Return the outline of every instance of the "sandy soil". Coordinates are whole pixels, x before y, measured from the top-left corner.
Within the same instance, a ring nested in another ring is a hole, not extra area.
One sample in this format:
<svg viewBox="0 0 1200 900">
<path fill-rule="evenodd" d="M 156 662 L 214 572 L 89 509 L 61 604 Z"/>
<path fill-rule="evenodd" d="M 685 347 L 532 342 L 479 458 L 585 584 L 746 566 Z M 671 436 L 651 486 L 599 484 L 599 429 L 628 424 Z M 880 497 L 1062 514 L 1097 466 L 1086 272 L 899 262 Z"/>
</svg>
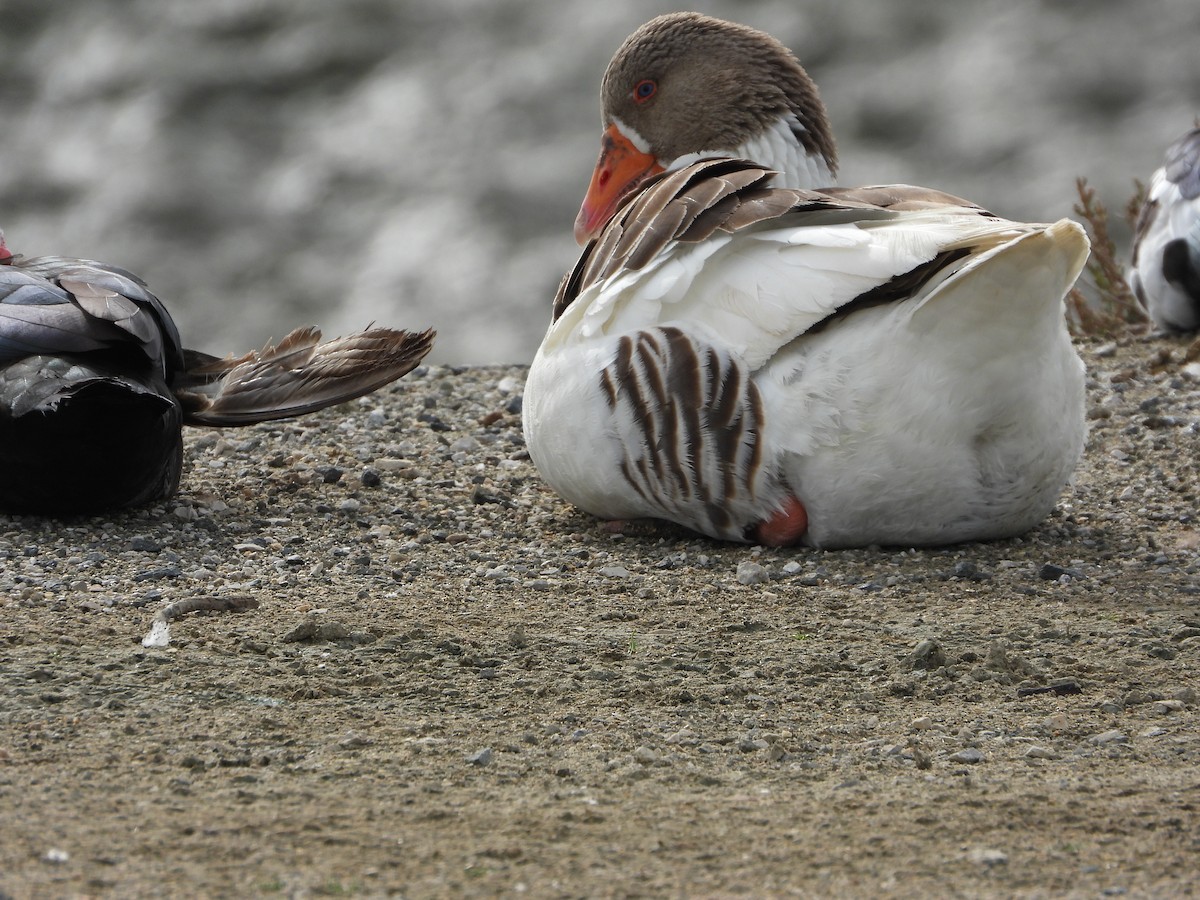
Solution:
<svg viewBox="0 0 1200 900">
<path fill-rule="evenodd" d="M 6 897 L 637 896 L 1192 896 L 1200 854 L 1200 535 L 1195 524 L 1200 383 L 1183 372 L 1185 344 L 1161 340 L 1089 347 L 1092 431 L 1086 457 L 1054 516 L 1024 539 L 935 550 L 775 551 L 712 543 L 669 528 L 612 536 L 542 488 L 519 440 L 520 369 L 421 370 L 380 395 L 298 423 L 191 435 L 185 489 L 175 502 L 102 520 L 0 519 L 0 894 Z M 171 600 L 256 598 L 256 610 L 179 616 L 165 650 L 140 645 L 156 611 Z"/>
</svg>

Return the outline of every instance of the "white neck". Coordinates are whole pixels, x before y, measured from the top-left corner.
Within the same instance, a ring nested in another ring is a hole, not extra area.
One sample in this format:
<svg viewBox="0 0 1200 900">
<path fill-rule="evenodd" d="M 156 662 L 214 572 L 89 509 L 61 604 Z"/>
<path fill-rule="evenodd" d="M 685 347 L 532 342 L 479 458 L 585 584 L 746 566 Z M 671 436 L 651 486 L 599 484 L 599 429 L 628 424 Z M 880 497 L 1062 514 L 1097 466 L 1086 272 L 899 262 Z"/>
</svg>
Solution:
<svg viewBox="0 0 1200 900">
<path fill-rule="evenodd" d="M 686 154 L 672 161 L 667 169 L 676 170 L 699 160 L 719 156 L 743 158 L 774 170 L 780 174 L 772 181 L 775 187 L 808 189 L 833 186 L 836 182 L 825 159 L 819 155 L 809 155 L 795 136 L 794 129 L 804 130 L 794 115 L 790 115 L 781 119 L 764 133 L 745 142 L 737 148 L 721 148 Z"/>
</svg>

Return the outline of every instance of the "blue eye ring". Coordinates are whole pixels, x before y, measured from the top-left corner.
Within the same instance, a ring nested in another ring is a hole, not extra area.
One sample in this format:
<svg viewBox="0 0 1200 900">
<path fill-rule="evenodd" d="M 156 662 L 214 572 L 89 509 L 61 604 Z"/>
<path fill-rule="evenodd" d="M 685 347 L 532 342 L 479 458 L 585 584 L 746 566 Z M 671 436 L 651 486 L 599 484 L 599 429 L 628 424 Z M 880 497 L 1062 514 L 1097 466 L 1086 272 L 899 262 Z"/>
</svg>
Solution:
<svg viewBox="0 0 1200 900">
<path fill-rule="evenodd" d="M 655 95 L 657 91 L 657 82 L 651 79 L 643 79 L 634 86 L 633 93 L 633 98 L 637 103 L 641 103 L 645 102 Z"/>
</svg>

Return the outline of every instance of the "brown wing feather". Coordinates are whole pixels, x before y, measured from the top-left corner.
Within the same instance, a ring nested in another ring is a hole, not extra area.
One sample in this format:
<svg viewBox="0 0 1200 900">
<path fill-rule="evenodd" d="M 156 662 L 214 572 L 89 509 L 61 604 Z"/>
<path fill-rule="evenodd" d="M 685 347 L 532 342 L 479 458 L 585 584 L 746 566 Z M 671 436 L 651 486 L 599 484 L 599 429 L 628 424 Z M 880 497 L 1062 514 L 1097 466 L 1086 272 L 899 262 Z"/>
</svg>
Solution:
<svg viewBox="0 0 1200 900">
<path fill-rule="evenodd" d="M 561 282 L 552 308 L 555 321 L 582 291 L 622 270 L 640 270 L 672 241 L 701 242 L 718 231 L 732 232 L 787 214 L 805 214 L 796 224 L 817 224 L 874 217 L 884 218 L 896 212 L 949 207 L 976 210 L 980 215 L 991 216 L 985 209 L 948 193 L 904 184 L 815 190 L 773 188 L 768 186 L 775 172 L 753 163 L 734 159 L 708 159 L 661 176 L 649 182 L 625 202 L 595 240 L 585 248 L 572 271 Z"/>
<path fill-rule="evenodd" d="M 321 332 L 313 327 L 292 331 L 277 345 L 267 344 L 262 350 L 223 359 L 187 350 L 188 368 L 172 386 L 184 409 L 186 423 L 214 426 L 240 425 L 301 415 L 370 393 L 410 372 L 431 349 L 435 331 L 415 333 L 378 327 L 320 344 Z"/>
</svg>

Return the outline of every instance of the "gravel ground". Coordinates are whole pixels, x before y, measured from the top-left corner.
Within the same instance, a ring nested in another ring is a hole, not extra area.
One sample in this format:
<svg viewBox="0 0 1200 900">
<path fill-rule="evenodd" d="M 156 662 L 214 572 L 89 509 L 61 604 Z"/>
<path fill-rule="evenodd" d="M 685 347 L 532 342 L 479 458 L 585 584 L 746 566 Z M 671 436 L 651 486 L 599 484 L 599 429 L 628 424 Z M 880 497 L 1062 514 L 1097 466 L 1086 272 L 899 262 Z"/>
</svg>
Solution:
<svg viewBox="0 0 1200 900">
<path fill-rule="evenodd" d="M 544 489 L 524 452 L 519 423 L 523 368 L 422 369 L 376 396 L 296 422 L 190 435 L 183 491 L 175 501 L 103 520 L 0 519 L 0 897 L 317 896 L 1018 896 L 1193 896 L 1200 839 L 1200 533 L 1195 522 L 1200 376 L 1181 342 L 1159 339 L 1083 346 L 1091 374 L 1089 451 L 1054 516 L 1023 539 L 934 550 L 780 551 L 712 543 L 669 528 L 612 536 Z M 176 617 L 166 649 L 141 646 L 157 610 L 190 597 L 234 600 L 257 609 Z"/>
</svg>

